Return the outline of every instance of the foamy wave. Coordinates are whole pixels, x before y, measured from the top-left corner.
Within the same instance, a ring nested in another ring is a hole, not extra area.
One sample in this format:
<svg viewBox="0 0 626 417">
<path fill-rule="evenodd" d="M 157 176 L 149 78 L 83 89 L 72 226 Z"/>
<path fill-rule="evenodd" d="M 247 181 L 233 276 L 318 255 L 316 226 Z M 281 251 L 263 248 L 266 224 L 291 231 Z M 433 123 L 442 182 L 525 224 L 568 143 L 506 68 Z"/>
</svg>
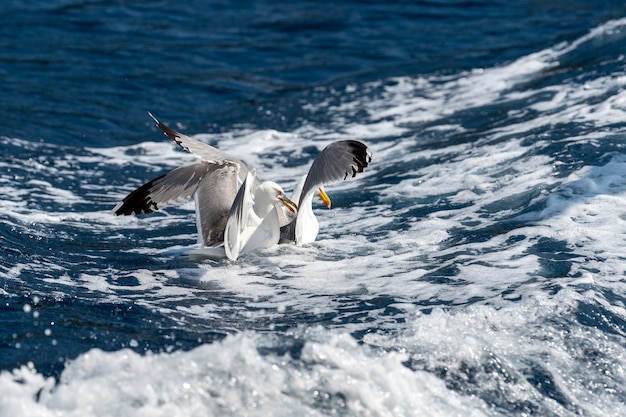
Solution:
<svg viewBox="0 0 626 417">
<path fill-rule="evenodd" d="M 348 335 L 319 329 L 312 329 L 295 337 L 302 340 L 297 360 L 288 355 L 260 354 L 258 349 L 267 349 L 266 342 L 254 333 L 242 333 L 209 345 L 204 345 L 187 352 L 140 355 L 128 350 L 109 353 L 94 349 L 67 364 L 58 384 L 27 367 L 0 374 L 0 388 L 4 394 L 0 399 L 0 414 L 5 415 L 71 416 L 100 415 L 186 416 L 191 415 L 239 416 L 244 415 L 267 416 L 320 416 L 334 414 L 349 416 L 390 416 L 427 414 L 433 416 L 485 416 L 480 400 L 464 398 L 447 388 L 441 380 L 427 372 L 413 372 L 403 365 L 408 355 L 401 353 L 377 353 L 359 344 Z"/>
</svg>

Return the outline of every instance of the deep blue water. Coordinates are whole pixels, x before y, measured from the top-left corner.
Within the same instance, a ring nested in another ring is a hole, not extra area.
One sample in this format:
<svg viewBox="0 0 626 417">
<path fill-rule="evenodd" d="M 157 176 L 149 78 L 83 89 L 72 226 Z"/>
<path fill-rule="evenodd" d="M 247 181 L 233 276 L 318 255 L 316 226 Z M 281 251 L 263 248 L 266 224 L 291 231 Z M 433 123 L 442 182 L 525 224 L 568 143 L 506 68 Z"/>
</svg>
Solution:
<svg viewBox="0 0 626 417">
<path fill-rule="evenodd" d="M 626 6 L 619 2 L 461 1 L 379 2 L 272 2 L 68 1 L 3 2 L 0 7 L 1 180 L 0 385 L 16 402 L 0 400 L 0 415 L 14 415 L 16 409 L 74 415 L 91 404 L 94 415 L 107 415 L 106 402 L 85 394 L 83 403 L 67 401 L 62 390 L 111 390 L 131 367 L 138 381 L 157 381 L 150 368 L 167 372 L 167 380 L 199 386 L 189 402 L 156 387 L 154 410 L 139 389 L 111 393 L 123 412 L 168 413 L 168 403 L 179 415 L 254 415 L 455 415 L 463 410 L 476 415 L 620 415 L 624 411 L 626 375 L 626 171 Z M 364 176 L 329 188 L 334 210 L 316 209 L 322 228 L 317 242 L 304 248 L 284 247 L 231 262 L 194 262 L 183 255 L 195 242 L 194 208 L 189 205 L 138 218 L 115 218 L 110 211 L 121 198 L 146 181 L 192 159 L 169 144 L 145 114 L 148 110 L 178 129 L 239 156 L 290 190 L 318 151 L 331 140 L 351 138 L 366 142 L 375 156 Z M 191 375 L 185 366 L 207 355 L 222 358 L 204 374 Z M 272 365 L 285 370 L 284 379 L 264 382 Z M 23 376 L 22 365 L 35 377 L 55 377 L 50 384 Z M 207 380 L 227 388 L 202 388 Z M 227 384 L 224 372 L 242 383 Z"/>
<path fill-rule="evenodd" d="M 611 2 L 567 2 L 551 5 L 537 1 L 337 2 L 321 5 L 316 2 L 212 2 L 202 5 L 173 2 L 50 2 L 4 2 L 2 8 L 1 58 L 4 134 L 48 143 L 81 146 L 130 144 L 153 137 L 138 121 L 149 124 L 144 115 L 147 109 L 189 126 L 191 131 L 222 131 L 241 124 L 257 127 L 290 130 L 307 120 L 298 109 L 311 99 L 316 87 L 334 87 L 404 75 L 450 73 L 507 62 L 524 55 L 575 38 L 607 20 L 622 17 L 624 6 Z M 273 110 L 269 116 L 258 108 Z"/>
</svg>

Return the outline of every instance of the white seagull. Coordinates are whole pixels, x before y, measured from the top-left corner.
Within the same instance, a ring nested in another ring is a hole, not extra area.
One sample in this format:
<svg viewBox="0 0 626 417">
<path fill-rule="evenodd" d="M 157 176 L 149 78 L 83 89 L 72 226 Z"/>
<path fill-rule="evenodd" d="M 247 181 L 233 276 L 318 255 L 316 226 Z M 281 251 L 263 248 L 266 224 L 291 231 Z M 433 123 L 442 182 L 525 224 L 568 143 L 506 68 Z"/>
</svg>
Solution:
<svg viewBox="0 0 626 417">
<path fill-rule="evenodd" d="M 260 182 L 245 164 L 213 147 L 175 131 L 159 121 L 150 112 L 149 114 L 168 137 L 201 160 L 178 168 L 148 182 L 129 194 L 113 210 L 116 215 L 124 215 L 150 213 L 173 204 L 181 204 L 195 196 L 199 250 L 191 254 L 196 257 L 227 257 L 235 261 L 239 255 L 261 247 L 269 247 L 278 243 L 280 235 L 280 227 L 291 221 L 293 217 L 287 217 L 286 213 L 294 213 L 298 210 L 296 204 L 289 200 L 280 186 L 273 182 Z M 288 211 L 278 210 L 276 206 L 284 206 Z M 246 191 L 245 195 L 239 196 L 238 189 Z M 225 231 L 228 228 L 230 232 L 225 242 Z M 236 235 L 233 230 L 240 230 Z"/>
<path fill-rule="evenodd" d="M 298 211 L 295 221 L 288 224 L 281 229 L 282 242 L 294 242 L 297 246 L 313 242 L 316 238 L 319 231 L 319 223 L 312 209 L 313 196 L 317 193 L 327 207 L 331 208 L 331 200 L 322 187 L 354 176 L 365 169 L 371 161 L 372 155 L 368 148 L 363 143 L 353 140 L 343 140 L 331 143 L 315 158 L 308 172 L 301 180 L 292 197 L 292 201 L 298 201 Z"/>
</svg>

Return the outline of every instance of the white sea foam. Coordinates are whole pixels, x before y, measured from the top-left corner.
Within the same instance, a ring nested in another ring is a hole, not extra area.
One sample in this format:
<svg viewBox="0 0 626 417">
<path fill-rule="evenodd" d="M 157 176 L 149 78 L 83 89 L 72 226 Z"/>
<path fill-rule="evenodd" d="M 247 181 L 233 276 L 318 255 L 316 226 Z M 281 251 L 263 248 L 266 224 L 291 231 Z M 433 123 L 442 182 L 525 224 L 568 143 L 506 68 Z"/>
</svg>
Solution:
<svg viewBox="0 0 626 417">
<path fill-rule="evenodd" d="M 417 312 L 403 325 L 396 325 L 394 333 L 375 333 L 365 336 L 366 345 L 360 345 L 350 336 L 342 332 L 313 328 L 298 330 L 290 335 L 303 346 L 297 358 L 273 353 L 260 354 L 259 349 L 271 349 L 274 340 L 251 332 L 244 332 L 190 351 L 142 355 L 126 350 L 108 353 L 95 349 L 68 363 L 58 383 L 39 374 L 31 366 L 0 374 L 0 415 L 141 415 L 145 416 L 184 415 L 283 415 L 410 416 L 500 415 L 501 411 L 489 408 L 480 398 L 501 395 L 502 409 L 560 415 L 579 414 L 618 416 L 626 411 L 619 395 L 626 380 L 626 353 L 619 340 L 593 328 L 561 327 L 584 295 L 564 290 L 554 298 L 531 293 L 505 308 L 479 304 L 455 312 L 436 308 L 430 315 Z M 534 379 L 537 372 L 549 379 L 538 381 Z M 594 356 L 592 363 L 586 359 L 591 352 Z M 545 401 L 546 394 L 554 399 Z"/>
<path fill-rule="evenodd" d="M 499 395 L 513 409 L 528 413 L 546 415 L 602 415 L 621 416 L 626 412 L 623 387 L 626 382 L 625 350 L 621 346 L 621 337 L 612 337 L 593 327 L 570 326 L 569 319 L 586 296 L 565 289 L 553 298 L 535 292 L 526 295 L 519 301 L 502 308 L 485 305 L 476 305 L 454 312 L 437 309 L 430 314 L 417 313 L 399 333 L 393 336 L 372 334 L 364 336 L 367 343 L 388 349 L 399 349 L 409 352 L 414 367 L 440 373 L 449 385 L 457 385 L 464 392 L 481 396 Z M 543 381 L 535 381 L 532 376 L 538 373 L 550 377 Z M 548 391 L 554 401 L 541 401 Z M 538 409 L 532 410 L 532 404 L 540 404 Z"/>
<path fill-rule="evenodd" d="M 402 365 L 408 355 L 401 353 L 379 353 L 359 344 L 348 335 L 317 328 L 296 336 L 304 341 L 299 359 L 274 354 L 262 355 L 257 350 L 267 344 L 256 334 L 244 333 L 186 352 L 140 355 L 128 350 L 109 353 L 94 349 L 67 364 L 58 385 L 27 367 L 0 374 L 0 388 L 4 394 L 0 399 L 0 415 L 77 416 L 92 415 L 107 416 L 130 415 L 153 416 L 269 416 L 317 416 L 338 414 L 349 416 L 404 416 L 421 415 L 444 416 L 485 416 L 484 405 L 478 399 L 464 398 L 447 388 L 441 380 L 426 372 L 414 372 Z"/>
</svg>

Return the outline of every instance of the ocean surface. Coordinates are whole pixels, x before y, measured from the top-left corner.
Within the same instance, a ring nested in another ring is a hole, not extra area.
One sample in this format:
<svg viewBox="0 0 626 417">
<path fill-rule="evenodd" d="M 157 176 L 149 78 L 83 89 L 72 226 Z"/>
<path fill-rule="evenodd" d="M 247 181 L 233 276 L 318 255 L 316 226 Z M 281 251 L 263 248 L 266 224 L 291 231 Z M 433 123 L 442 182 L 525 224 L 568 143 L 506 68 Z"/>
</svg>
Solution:
<svg viewBox="0 0 626 417">
<path fill-rule="evenodd" d="M 225 1 L 198 2 L 85 0 L 7 1 L 0 2 L 0 394 L 0 416 L 626 416 L 626 6 L 619 1 L 454 0 L 337 2 Z M 334 140 L 357 139 L 369 145 L 374 160 L 361 176 L 327 187 L 334 208 L 314 203 L 321 230 L 316 242 L 305 246 L 282 245 L 227 261 L 193 261 L 186 255 L 197 245 L 193 202 L 145 216 L 115 217 L 111 209 L 127 194 L 145 182 L 193 159 L 156 129 L 147 110 L 172 127 L 246 161 L 264 179 L 277 181 L 289 194 L 321 149 Z"/>
</svg>

